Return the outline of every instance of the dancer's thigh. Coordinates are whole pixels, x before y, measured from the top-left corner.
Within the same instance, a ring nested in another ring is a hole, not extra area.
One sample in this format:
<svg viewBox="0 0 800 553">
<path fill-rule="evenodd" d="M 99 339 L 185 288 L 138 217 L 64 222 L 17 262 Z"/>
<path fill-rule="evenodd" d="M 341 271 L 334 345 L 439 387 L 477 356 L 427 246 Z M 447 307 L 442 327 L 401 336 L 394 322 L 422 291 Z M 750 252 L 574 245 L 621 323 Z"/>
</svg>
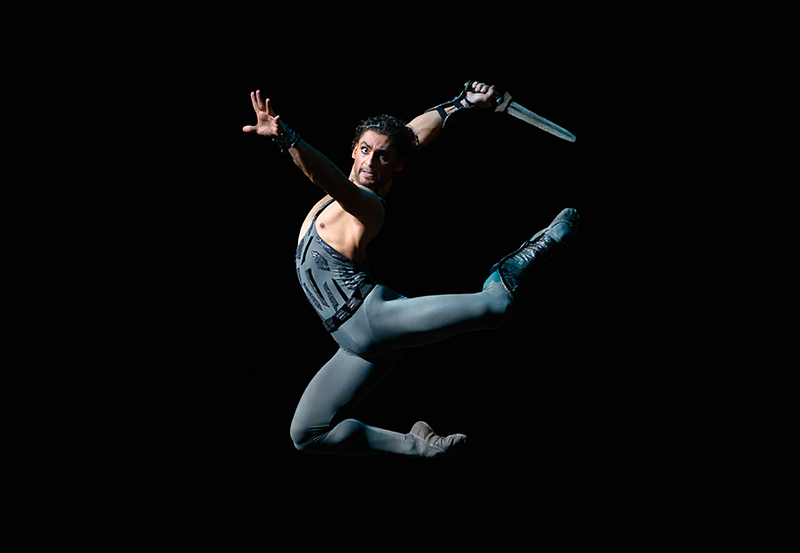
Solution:
<svg viewBox="0 0 800 553">
<path fill-rule="evenodd" d="M 510 311 L 510 300 L 501 286 L 490 287 L 479 293 L 426 296 L 415 298 L 407 298 L 380 285 L 368 297 L 364 304 L 349 322 L 342 327 L 342 340 L 354 340 L 352 345 L 343 344 L 347 347 L 358 348 L 359 353 L 375 355 L 433 343 L 463 332 L 499 327 L 504 322 Z"/>
<path fill-rule="evenodd" d="M 378 360 L 370 361 L 340 348 L 337 352 L 315 375 L 304 392 L 297 407 L 292 425 L 296 429 L 302 429 L 306 432 L 314 433 L 327 431 L 334 422 L 340 420 L 386 377 L 398 361 L 401 353 Z"/>
</svg>

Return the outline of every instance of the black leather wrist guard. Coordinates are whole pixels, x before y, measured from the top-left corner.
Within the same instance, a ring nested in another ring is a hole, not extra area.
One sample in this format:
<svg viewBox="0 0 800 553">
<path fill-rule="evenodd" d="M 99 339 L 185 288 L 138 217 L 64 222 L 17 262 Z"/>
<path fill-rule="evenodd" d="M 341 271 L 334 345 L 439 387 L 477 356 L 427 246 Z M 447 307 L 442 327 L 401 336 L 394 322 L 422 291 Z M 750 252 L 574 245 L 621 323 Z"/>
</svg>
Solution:
<svg viewBox="0 0 800 553">
<path fill-rule="evenodd" d="M 467 91 L 470 90 L 473 81 L 468 81 L 459 95 L 449 101 L 429 109 L 425 112 L 434 111 L 438 111 L 443 120 L 442 127 L 443 131 L 447 123 L 451 123 L 455 120 L 460 118 L 467 110 L 476 107 L 472 103 L 467 100 Z M 455 107 L 455 110 L 448 114 L 445 109 L 449 107 Z"/>
<path fill-rule="evenodd" d="M 280 147 L 281 153 L 287 152 L 290 148 L 295 146 L 300 141 L 300 135 L 287 126 L 283 121 L 280 121 L 281 129 L 281 133 L 277 136 L 272 137 L 272 140 Z"/>
</svg>

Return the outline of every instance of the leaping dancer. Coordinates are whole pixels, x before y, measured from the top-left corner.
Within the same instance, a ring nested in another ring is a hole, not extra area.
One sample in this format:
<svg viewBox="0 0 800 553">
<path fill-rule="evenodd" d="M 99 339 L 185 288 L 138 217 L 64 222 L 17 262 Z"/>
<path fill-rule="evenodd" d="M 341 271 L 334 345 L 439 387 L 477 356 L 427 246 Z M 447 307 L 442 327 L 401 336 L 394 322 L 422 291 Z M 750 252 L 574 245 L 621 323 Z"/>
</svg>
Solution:
<svg viewBox="0 0 800 553">
<path fill-rule="evenodd" d="M 509 95 L 499 95 L 494 87 L 469 81 L 459 96 L 427 111 L 407 124 L 397 118 L 385 115 L 367 119 L 357 128 L 352 145 L 353 163 L 348 177 L 329 160 L 291 130 L 275 112 L 269 99 L 262 100 L 260 90 L 250 94 L 258 123 L 244 127 L 242 131 L 272 138 L 314 184 L 327 194 L 310 210 L 301 227 L 295 261 L 298 278 L 307 298 L 340 348 L 312 379 L 299 401 L 289 431 L 296 448 L 306 452 L 345 455 L 399 454 L 432 458 L 464 451 L 468 440 L 464 434 L 438 436 L 426 422 L 416 422 L 407 434 L 370 426 L 345 416 L 392 371 L 405 349 L 434 343 L 464 332 L 502 327 L 511 312 L 515 292 L 527 273 L 547 259 L 576 232 L 579 215 L 574 209 L 564 209 L 550 225 L 493 266 L 479 293 L 408 298 L 376 282 L 370 274 L 365 251 L 385 223 L 384 199 L 398 174 L 404 170 L 410 157 L 437 137 L 454 119 L 475 108 L 491 108 L 524 120 L 572 142 L 575 136 L 511 101 Z"/>
</svg>

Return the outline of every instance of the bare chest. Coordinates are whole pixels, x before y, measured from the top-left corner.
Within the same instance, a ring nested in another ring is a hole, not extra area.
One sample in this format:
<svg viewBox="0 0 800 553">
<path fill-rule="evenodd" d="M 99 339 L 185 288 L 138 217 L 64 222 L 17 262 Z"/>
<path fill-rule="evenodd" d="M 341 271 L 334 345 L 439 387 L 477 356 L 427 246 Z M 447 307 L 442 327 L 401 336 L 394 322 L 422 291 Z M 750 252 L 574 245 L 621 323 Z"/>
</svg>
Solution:
<svg viewBox="0 0 800 553">
<path fill-rule="evenodd" d="M 336 250 L 349 258 L 359 262 L 367 261 L 362 247 L 364 235 L 363 228 L 353 216 L 348 213 L 336 202 L 328 206 L 319 215 L 314 223 L 314 219 L 319 211 L 331 198 L 327 197 L 314 206 L 307 216 L 301 228 L 298 243 L 308 232 L 312 224 L 316 225 L 317 234 L 327 243 Z"/>
</svg>

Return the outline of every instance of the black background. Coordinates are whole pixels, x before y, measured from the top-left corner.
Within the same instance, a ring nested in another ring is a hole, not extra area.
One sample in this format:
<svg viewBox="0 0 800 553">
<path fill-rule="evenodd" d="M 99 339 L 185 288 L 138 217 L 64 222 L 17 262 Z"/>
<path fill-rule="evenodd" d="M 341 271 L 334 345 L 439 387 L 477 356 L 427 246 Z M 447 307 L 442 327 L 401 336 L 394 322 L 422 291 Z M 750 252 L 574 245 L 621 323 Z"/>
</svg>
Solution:
<svg viewBox="0 0 800 553">
<path fill-rule="evenodd" d="M 783 150 L 770 144 L 767 129 L 782 126 L 777 103 L 762 100 L 781 58 L 784 34 L 756 39 L 751 29 L 778 23 L 780 15 L 607 10 L 554 14 L 535 8 L 490 8 L 478 13 L 377 11 L 365 6 L 242 14 L 198 12 L 125 15 L 74 34 L 46 53 L 37 133 L 29 142 L 28 202 L 19 211 L 19 277 L 27 292 L 11 338 L 25 350 L 14 428 L 23 430 L 23 468 L 36 470 L 12 509 L 35 527 L 29 537 L 111 545 L 256 550 L 309 549 L 313 544 L 352 550 L 556 549 L 595 550 L 624 542 L 649 549 L 676 545 L 706 548 L 746 536 L 768 539 L 783 524 L 785 501 L 798 490 L 783 479 L 790 449 L 788 379 L 792 364 L 778 353 L 788 337 L 786 279 L 790 248 L 783 244 L 787 185 L 776 172 Z M 352 131 L 367 116 L 386 112 L 408 120 L 456 94 L 467 78 L 488 82 L 579 137 L 572 145 L 508 117 L 474 112 L 424 151 L 412 179 L 389 194 L 387 224 L 369 252 L 375 278 L 408 296 L 475 291 L 494 262 L 570 206 L 583 215 L 578 237 L 529 282 L 510 322 L 499 331 L 466 335 L 406 353 L 397 369 L 353 414 L 367 423 L 406 432 L 420 418 L 442 433 L 468 433 L 469 452 L 433 462 L 395 457 L 345 458 L 299 454 L 287 433 L 293 410 L 308 380 L 336 350 L 297 285 L 292 263 L 299 224 L 321 193 L 268 141 L 240 131 L 254 120 L 248 93 L 260 88 L 288 124 L 347 172 Z"/>
</svg>

